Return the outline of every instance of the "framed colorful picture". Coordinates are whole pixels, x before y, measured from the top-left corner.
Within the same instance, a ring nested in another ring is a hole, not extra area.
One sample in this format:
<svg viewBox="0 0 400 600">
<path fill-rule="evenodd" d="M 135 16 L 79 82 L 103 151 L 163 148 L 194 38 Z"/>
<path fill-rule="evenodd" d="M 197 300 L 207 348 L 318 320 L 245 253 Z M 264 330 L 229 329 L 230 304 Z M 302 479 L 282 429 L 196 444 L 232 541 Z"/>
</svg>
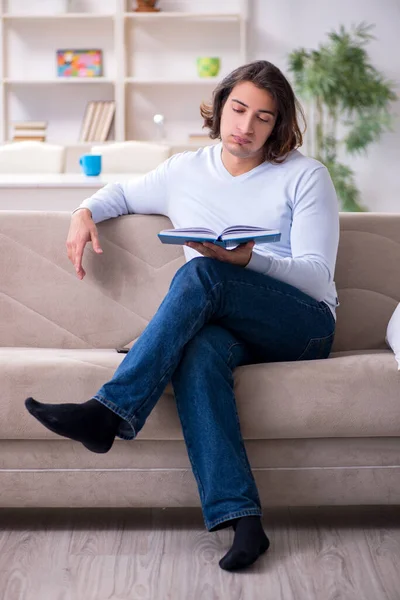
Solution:
<svg viewBox="0 0 400 600">
<path fill-rule="evenodd" d="M 83 77 L 87 78 L 94 77 L 99 77 L 103 75 L 102 51 L 98 49 L 79 50 L 61 49 L 57 51 L 57 77 Z"/>
</svg>

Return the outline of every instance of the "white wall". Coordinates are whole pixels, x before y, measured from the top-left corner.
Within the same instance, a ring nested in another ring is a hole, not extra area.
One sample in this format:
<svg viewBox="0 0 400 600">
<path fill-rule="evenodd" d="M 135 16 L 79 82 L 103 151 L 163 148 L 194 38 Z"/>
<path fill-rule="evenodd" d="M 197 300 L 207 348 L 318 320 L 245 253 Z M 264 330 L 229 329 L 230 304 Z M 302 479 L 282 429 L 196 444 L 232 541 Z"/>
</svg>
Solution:
<svg viewBox="0 0 400 600">
<path fill-rule="evenodd" d="M 326 41 L 326 32 L 338 28 L 342 24 L 347 27 L 364 21 L 376 25 L 373 31 L 376 40 L 369 43 L 367 49 L 374 66 L 397 83 L 399 92 L 400 74 L 400 0 L 252 0 L 249 18 L 249 60 L 265 59 L 275 64 L 290 78 L 287 67 L 287 57 L 291 50 L 298 47 L 315 48 L 322 42 Z M 361 202 L 371 211 L 400 212 L 400 100 L 394 106 L 394 112 L 398 115 L 394 133 L 386 133 L 380 141 L 369 147 L 367 157 L 348 157 L 348 164 L 356 172 L 356 181 L 361 193 Z"/>
</svg>

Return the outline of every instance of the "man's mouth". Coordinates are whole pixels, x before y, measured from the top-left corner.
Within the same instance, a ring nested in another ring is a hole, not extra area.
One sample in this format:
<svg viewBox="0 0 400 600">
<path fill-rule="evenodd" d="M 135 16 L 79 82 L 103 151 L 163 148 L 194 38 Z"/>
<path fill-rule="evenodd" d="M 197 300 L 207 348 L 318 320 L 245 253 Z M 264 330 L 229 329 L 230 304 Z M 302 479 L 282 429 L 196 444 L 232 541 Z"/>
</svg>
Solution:
<svg viewBox="0 0 400 600">
<path fill-rule="evenodd" d="M 239 144 L 242 145 L 249 143 L 250 143 L 250 140 L 246 138 L 243 138 L 239 136 L 234 135 L 232 136 L 234 141 Z"/>
</svg>

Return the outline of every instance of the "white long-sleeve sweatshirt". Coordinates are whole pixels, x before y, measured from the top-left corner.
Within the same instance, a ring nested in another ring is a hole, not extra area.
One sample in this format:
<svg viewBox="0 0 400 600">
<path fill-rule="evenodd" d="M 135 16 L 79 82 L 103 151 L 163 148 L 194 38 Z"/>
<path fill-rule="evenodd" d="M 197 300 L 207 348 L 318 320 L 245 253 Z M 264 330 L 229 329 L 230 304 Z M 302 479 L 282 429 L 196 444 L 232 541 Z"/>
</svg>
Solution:
<svg viewBox="0 0 400 600">
<path fill-rule="evenodd" d="M 236 225 L 250 225 L 280 230 L 281 242 L 255 246 L 247 268 L 266 274 L 292 285 L 319 301 L 326 301 L 334 315 L 338 302 L 335 284 L 333 279 L 339 239 L 339 207 L 334 187 L 326 167 L 314 159 L 306 157 L 296 150 L 291 152 L 282 164 L 265 163 L 239 176 L 232 176 L 221 161 L 221 143 L 190 152 L 174 155 L 154 170 L 135 180 L 114 184 L 109 184 L 84 201 L 80 206 L 90 209 L 95 223 L 129 213 L 168 215 L 175 228 L 190 227 L 207 227 L 219 233 L 226 227 Z M 184 246 L 186 261 L 200 255 L 194 250 Z"/>
</svg>

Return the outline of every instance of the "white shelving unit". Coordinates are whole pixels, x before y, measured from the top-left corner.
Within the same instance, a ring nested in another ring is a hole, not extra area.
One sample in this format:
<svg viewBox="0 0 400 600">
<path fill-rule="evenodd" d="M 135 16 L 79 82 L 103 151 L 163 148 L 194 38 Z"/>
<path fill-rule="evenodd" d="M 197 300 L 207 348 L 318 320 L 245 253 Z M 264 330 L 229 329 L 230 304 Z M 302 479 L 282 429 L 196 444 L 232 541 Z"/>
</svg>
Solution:
<svg viewBox="0 0 400 600">
<path fill-rule="evenodd" d="M 174 145 L 187 144 L 189 133 L 200 133 L 202 124 L 199 109 L 201 101 L 211 99 L 212 91 L 223 76 L 246 61 L 248 0 L 159 0 L 160 13 L 134 13 L 135 0 L 65 0 L 65 11 L 52 14 L 40 13 L 41 3 L 52 6 L 48 0 L 0 0 L 0 143 L 8 142 L 12 135 L 12 122 L 19 120 L 46 120 L 48 124 L 47 141 L 68 146 L 85 146 L 78 142 L 83 117 L 87 103 L 92 100 L 116 100 L 116 113 L 110 140 L 121 141 L 132 139 L 156 140 L 158 133 L 152 117 L 158 112 L 165 115 L 166 142 Z M 56 50 L 62 48 L 97 48 L 103 51 L 103 77 L 90 79 L 56 78 Z M 197 75 L 196 60 L 198 56 L 218 56 L 221 60 L 221 71 L 216 78 L 201 78 Z M 55 6 L 64 0 L 55 0 Z"/>
</svg>

